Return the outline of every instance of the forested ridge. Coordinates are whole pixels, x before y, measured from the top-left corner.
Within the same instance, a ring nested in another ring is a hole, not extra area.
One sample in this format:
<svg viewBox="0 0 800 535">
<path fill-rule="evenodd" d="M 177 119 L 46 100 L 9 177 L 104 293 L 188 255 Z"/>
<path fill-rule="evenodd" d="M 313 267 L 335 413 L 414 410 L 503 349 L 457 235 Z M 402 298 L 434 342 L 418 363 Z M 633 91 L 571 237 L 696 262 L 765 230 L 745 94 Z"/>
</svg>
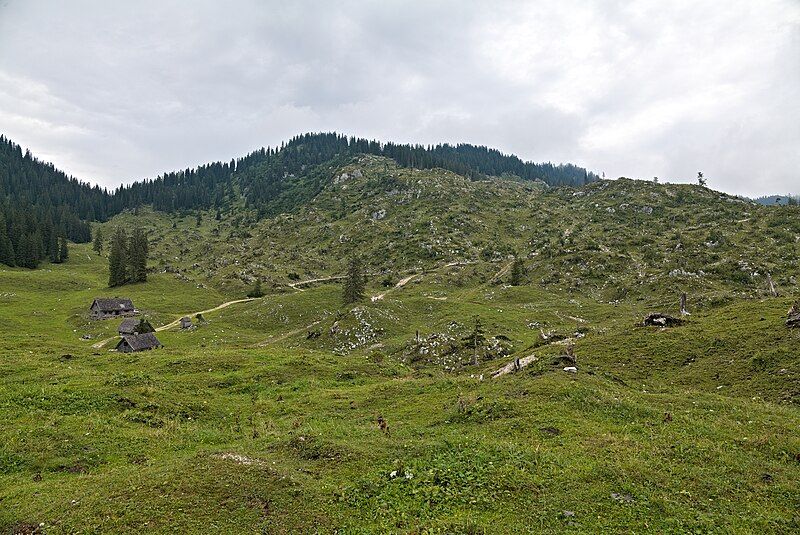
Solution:
<svg viewBox="0 0 800 535">
<path fill-rule="evenodd" d="M 491 176 L 512 176 L 522 180 L 541 180 L 550 185 L 581 185 L 596 180 L 597 176 L 575 165 L 534 164 L 483 146 L 442 144 L 431 146 L 385 143 L 331 133 L 311 133 L 297 136 L 276 148 L 261 148 L 243 157 L 226 162 L 216 162 L 185 170 L 165 173 L 154 179 L 147 179 L 109 191 L 68 176 L 53 165 L 39 160 L 4 136 L 0 136 L 0 264 L 35 268 L 42 260 L 61 261 L 61 240 L 66 239 L 79 243 L 91 241 L 90 221 L 104 221 L 122 211 L 144 205 L 166 212 L 182 210 L 219 209 L 238 195 L 262 217 L 296 209 L 317 194 L 331 178 L 331 170 L 357 154 L 369 154 L 391 158 L 404 167 L 427 169 L 438 167 L 478 180 Z"/>
</svg>

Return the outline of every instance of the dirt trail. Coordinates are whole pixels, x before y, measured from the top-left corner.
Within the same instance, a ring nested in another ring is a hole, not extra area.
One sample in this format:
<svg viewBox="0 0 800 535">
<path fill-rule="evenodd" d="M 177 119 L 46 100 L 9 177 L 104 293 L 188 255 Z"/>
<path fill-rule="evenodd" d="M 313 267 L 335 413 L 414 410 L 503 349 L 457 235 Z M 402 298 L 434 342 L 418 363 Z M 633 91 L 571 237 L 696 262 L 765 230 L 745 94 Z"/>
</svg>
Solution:
<svg viewBox="0 0 800 535">
<path fill-rule="evenodd" d="M 323 320 L 317 320 L 306 326 L 281 334 L 277 336 L 271 337 L 264 341 L 253 345 L 259 347 L 263 347 L 279 341 L 281 341 L 289 337 L 307 330 L 316 325 L 320 323 Z"/>
<path fill-rule="evenodd" d="M 313 279 L 291 283 L 287 285 L 296 290 L 300 291 L 304 291 L 300 286 L 317 282 L 322 282 L 327 281 L 344 279 L 345 277 L 344 275 L 332 276 Z"/>
<path fill-rule="evenodd" d="M 467 265 L 473 262 L 465 261 L 455 261 L 434 269 L 426 270 L 420 273 L 414 273 L 403 278 L 393 287 L 381 293 L 371 297 L 371 301 L 377 301 L 383 299 L 387 293 L 403 287 L 416 278 L 428 273 L 432 273 L 446 268 L 461 265 Z"/>
<path fill-rule="evenodd" d="M 180 323 L 180 318 L 187 316 L 195 316 L 199 314 L 203 315 L 214 312 L 234 304 L 252 301 L 261 299 L 263 298 L 243 298 L 245 299 L 232 300 L 212 308 L 196 312 L 181 315 L 178 319 L 168 324 L 155 328 L 156 332 L 158 332 L 166 330 L 176 326 Z M 91 346 L 96 350 L 101 348 L 111 341 L 120 338 L 116 336 L 97 342 Z"/>
<path fill-rule="evenodd" d="M 168 324 L 162 326 L 155 329 L 158 332 L 169 329 L 178 325 L 182 317 L 190 316 L 195 316 L 199 314 L 204 315 L 227 307 L 234 304 L 263 299 L 259 297 L 255 297 L 253 298 L 247 298 L 229 301 L 213 308 L 197 312 L 182 315 L 174 321 Z"/>
<path fill-rule="evenodd" d="M 371 301 L 377 301 L 383 299 L 386 294 L 395 289 L 401 288 L 407 284 L 412 280 L 422 275 L 422 273 L 417 273 L 415 274 L 409 275 L 400 280 L 396 285 L 389 290 L 386 291 L 371 297 Z"/>
</svg>

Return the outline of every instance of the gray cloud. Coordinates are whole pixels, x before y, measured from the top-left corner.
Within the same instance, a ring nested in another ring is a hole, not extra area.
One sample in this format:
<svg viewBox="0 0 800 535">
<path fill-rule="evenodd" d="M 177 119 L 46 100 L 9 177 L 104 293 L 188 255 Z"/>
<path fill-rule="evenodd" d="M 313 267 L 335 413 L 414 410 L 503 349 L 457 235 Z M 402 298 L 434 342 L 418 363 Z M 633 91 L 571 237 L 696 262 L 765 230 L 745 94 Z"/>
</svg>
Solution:
<svg viewBox="0 0 800 535">
<path fill-rule="evenodd" d="M 68 2 L 11 0 L 0 4 L 0 131 L 74 175 L 108 186 L 218 159 L 225 160 L 305 131 L 333 130 L 378 139 L 426 143 L 462 141 L 490 145 L 535 161 L 571 161 L 607 175 L 689 181 L 702 169 L 714 187 L 740 194 L 800 192 L 800 5 L 790 0 L 758 2 L 730 0 L 722 10 L 716 1 L 643 2 L 563 1 L 478 3 L 464 2 L 342 2 L 208 2 L 150 1 L 131 3 L 84 1 Z"/>
</svg>

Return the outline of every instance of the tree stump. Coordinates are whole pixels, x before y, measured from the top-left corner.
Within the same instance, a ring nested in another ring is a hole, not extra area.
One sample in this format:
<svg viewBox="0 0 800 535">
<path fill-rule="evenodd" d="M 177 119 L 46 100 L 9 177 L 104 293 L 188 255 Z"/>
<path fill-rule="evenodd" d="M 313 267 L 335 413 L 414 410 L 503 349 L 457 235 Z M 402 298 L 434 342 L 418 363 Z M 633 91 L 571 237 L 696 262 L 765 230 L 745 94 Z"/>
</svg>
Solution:
<svg viewBox="0 0 800 535">
<path fill-rule="evenodd" d="M 772 297 L 778 297 L 779 295 L 772 278 L 770 273 L 768 272 L 767 271 L 766 276 L 769 290 Z"/>
<path fill-rule="evenodd" d="M 788 318 L 786 322 L 786 325 L 791 328 L 800 328 L 800 301 L 796 301 L 792 306 L 788 312 Z"/>
<path fill-rule="evenodd" d="M 680 312 L 682 316 L 689 315 L 691 315 L 690 314 L 687 309 L 687 295 L 684 291 L 680 297 Z"/>
</svg>

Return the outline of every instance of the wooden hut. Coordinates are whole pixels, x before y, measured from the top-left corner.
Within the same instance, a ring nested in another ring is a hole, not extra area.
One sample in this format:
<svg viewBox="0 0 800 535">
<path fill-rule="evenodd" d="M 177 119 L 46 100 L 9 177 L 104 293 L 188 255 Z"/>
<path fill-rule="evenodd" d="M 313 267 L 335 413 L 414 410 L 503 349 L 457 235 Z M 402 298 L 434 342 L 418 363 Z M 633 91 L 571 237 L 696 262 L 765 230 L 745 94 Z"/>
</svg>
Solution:
<svg viewBox="0 0 800 535">
<path fill-rule="evenodd" d="M 115 350 L 127 353 L 153 349 L 163 347 L 162 345 L 156 337 L 154 333 L 143 333 L 142 334 L 124 335 L 117 345 Z"/>
<path fill-rule="evenodd" d="M 95 298 L 90 307 L 90 317 L 93 319 L 105 319 L 123 316 L 131 316 L 135 315 L 136 311 L 132 303 L 131 299 L 125 298 Z"/>
</svg>

